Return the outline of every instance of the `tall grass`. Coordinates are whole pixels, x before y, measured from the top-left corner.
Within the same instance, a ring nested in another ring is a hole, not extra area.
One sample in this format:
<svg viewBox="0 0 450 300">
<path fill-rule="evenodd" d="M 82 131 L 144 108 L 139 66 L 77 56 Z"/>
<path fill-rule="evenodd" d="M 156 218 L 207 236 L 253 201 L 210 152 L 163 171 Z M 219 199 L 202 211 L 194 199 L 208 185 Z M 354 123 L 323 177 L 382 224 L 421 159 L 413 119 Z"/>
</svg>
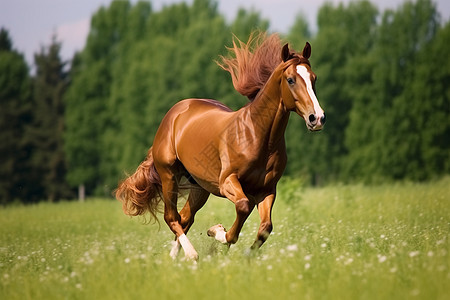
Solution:
<svg viewBox="0 0 450 300">
<path fill-rule="evenodd" d="M 264 246 L 256 254 L 249 254 L 247 250 L 255 238 L 259 222 L 257 213 L 253 213 L 245 225 L 237 244 L 228 249 L 207 236 L 205 231 L 211 226 L 221 222 L 228 228 L 234 220 L 235 212 L 231 202 L 212 197 L 198 215 L 189 235 L 201 258 L 197 264 L 179 259 L 173 262 L 169 256 L 172 236 L 161 217 L 161 224 L 143 225 L 141 219 L 125 217 L 117 201 L 96 199 L 81 203 L 69 202 L 0 208 L 0 299 L 284 299 L 448 299 L 450 288 L 449 240 L 450 224 L 450 177 L 434 183 L 385 185 L 376 187 L 356 186 L 336 186 L 317 189 L 303 188 L 295 181 L 286 181 L 280 184 L 280 191 L 273 213 L 274 231 Z"/>
</svg>

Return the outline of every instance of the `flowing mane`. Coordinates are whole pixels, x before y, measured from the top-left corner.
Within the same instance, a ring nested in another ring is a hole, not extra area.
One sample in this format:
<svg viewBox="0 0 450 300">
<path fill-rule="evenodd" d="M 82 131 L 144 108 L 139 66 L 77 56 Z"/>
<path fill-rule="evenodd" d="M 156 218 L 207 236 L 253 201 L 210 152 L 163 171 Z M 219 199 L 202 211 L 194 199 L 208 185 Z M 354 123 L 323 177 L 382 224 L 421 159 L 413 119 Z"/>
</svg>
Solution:
<svg viewBox="0 0 450 300">
<path fill-rule="evenodd" d="M 241 94 L 247 97 L 252 102 L 256 96 L 268 80 L 274 70 L 281 62 L 280 52 L 282 47 L 280 37 L 276 34 L 272 34 L 268 36 L 264 31 L 251 34 L 247 43 L 242 42 L 236 36 L 233 41 L 233 47 L 228 48 L 232 57 L 228 58 L 221 56 L 221 62 L 217 62 L 220 67 L 230 73 L 231 75 L 234 88 Z"/>
</svg>

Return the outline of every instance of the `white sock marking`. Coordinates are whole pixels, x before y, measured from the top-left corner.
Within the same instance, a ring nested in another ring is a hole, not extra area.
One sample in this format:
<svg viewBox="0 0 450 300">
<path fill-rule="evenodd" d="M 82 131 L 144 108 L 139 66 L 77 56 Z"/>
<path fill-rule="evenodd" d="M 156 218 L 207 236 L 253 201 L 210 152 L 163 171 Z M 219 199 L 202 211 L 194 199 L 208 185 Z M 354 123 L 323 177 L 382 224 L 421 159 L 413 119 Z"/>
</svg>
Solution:
<svg viewBox="0 0 450 300">
<path fill-rule="evenodd" d="M 176 239 L 178 240 L 172 242 L 173 245 L 172 246 L 170 253 L 171 258 L 175 260 L 179 253 L 180 248 L 181 250 L 181 245 L 179 241 L 179 239 Z"/>
<path fill-rule="evenodd" d="M 182 234 L 178 239 L 185 253 L 185 256 L 190 259 L 198 259 L 198 255 L 196 251 L 185 234 Z"/>
</svg>

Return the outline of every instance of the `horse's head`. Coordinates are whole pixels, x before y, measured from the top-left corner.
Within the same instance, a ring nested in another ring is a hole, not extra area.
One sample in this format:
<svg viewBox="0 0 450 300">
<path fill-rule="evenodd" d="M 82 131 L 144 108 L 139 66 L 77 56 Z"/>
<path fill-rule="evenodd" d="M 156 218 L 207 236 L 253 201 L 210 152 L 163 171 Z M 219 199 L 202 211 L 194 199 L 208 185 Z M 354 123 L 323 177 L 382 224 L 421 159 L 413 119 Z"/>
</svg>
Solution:
<svg viewBox="0 0 450 300">
<path fill-rule="evenodd" d="M 283 47 L 281 56 L 284 63 L 284 71 L 282 74 L 281 82 L 282 100 L 285 106 L 289 110 L 294 111 L 304 119 L 308 129 L 312 131 L 317 131 L 322 129 L 326 119 L 325 114 L 320 105 L 315 94 L 315 83 L 317 76 L 312 72 L 309 60 L 311 53 L 311 46 L 307 42 L 301 54 L 290 52 L 288 44 Z"/>
</svg>

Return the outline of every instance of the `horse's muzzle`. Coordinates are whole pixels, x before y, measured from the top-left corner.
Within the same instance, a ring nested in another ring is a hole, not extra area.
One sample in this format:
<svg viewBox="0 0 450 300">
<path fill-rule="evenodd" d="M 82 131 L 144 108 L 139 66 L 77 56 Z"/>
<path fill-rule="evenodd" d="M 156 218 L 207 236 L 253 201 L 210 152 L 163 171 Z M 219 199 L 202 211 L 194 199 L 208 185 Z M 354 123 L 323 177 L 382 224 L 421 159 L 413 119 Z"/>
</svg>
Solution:
<svg viewBox="0 0 450 300">
<path fill-rule="evenodd" d="M 307 126 L 310 131 L 318 131 L 322 129 L 326 121 L 326 116 L 324 112 L 321 116 L 318 116 L 314 114 L 309 115 L 307 123 Z"/>
</svg>

